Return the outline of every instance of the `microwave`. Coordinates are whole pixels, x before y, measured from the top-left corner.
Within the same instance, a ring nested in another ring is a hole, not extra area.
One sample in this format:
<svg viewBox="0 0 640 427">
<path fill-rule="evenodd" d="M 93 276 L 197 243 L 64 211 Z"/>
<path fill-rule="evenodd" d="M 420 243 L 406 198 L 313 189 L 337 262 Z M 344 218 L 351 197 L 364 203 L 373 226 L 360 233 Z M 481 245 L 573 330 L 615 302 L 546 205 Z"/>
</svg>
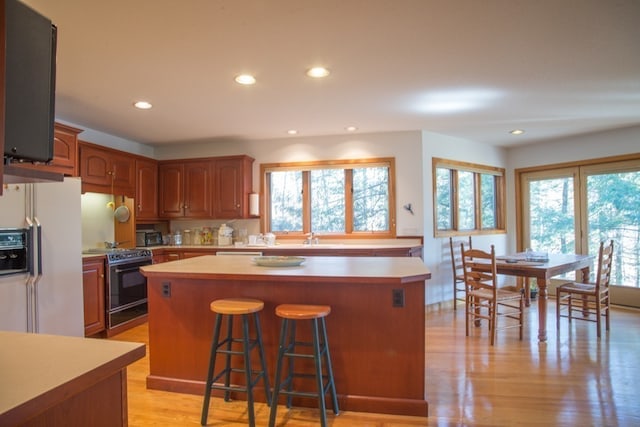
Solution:
<svg viewBox="0 0 640 427">
<path fill-rule="evenodd" d="M 159 246 L 163 244 L 162 233 L 158 231 L 136 231 L 136 246 L 140 247 Z"/>
</svg>

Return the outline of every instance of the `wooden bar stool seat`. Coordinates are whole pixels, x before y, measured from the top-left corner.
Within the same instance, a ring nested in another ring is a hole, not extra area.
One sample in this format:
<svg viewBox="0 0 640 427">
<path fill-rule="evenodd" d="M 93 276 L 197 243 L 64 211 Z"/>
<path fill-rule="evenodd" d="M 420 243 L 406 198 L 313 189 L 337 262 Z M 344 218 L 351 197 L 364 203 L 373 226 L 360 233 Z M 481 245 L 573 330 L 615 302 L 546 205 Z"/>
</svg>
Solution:
<svg viewBox="0 0 640 427">
<path fill-rule="evenodd" d="M 210 310 L 216 314 L 216 318 L 211 348 L 209 367 L 207 375 L 201 421 L 201 425 L 207 425 L 209 405 L 212 390 L 224 390 L 224 401 L 230 401 L 230 392 L 242 392 L 247 394 L 249 425 L 255 427 L 254 400 L 253 389 L 261 379 L 263 382 L 268 406 L 271 401 L 271 393 L 263 348 L 259 313 L 264 307 L 263 301 L 243 298 L 218 299 L 210 303 Z M 233 316 L 241 316 L 242 330 L 242 336 L 238 338 L 233 335 Z M 252 369 L 251 359 L 251 352 L 256 347 L 260 361 L 260 370 Z M 225 356 L 225 367 L 215 375 L 215 365 L 217 353 Z M 240 373 L 244 374 L 245 381 L 243 385 L 231 384 L 231 373 Z M 232 368 L 231 356 L 239 356 L 243 358 L 243 368 Z M 227 333 L 223 340 L 220 336 L 220 331 L 225 315 L 227 323 Z M 253 316 L 254 332 L 255 336 L 251 337 L 249 331 L 249 316 Z M 216 383 L 224 376 L 224 384 Z"/>
<path fill-rule="evenodd" d="M 287 407 L 291 408 L 292 396 L 311 398 L 317 398 L 322 427 L 327 427 L 325 395 L 330 394 L 333 412 L 338 416 L 339 410 L 327 336 L 325 319 L 331 312 L 331 306 L 320 305 L 283 304 L 276 307 L 275 314 L 282 319 L 282 322 L 276 368 L 275 381 L 271 404 L 269 427 L 275 426 L 278 398 L 280 394 L 287 395 Z M 311 341 L 296 341 L 296 321 L 311 320 Z M 310 359 L 314 360 L 314 374 L 294 372 L 294 362 L 296 358 Z M 300 390 L 300 383 L 295 383 L 298 389 L 293 390 L 294 378 L 306 378 L 315 379 L 316 391 L 306 391 Z M 288 366 L 286 377 L 282 379 L 283 365 L 286 358 Z M 310 347 L 311 351 L 301 349 Z"/>
</svg>

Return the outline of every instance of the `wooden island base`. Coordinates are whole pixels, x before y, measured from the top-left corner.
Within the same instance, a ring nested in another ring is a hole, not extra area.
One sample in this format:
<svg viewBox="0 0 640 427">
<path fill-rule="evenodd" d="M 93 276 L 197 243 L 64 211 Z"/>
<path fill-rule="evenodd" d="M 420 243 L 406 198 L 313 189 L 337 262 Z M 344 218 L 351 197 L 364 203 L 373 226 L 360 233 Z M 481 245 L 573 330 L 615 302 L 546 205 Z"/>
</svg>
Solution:
<svg viewBox="0 0 640 427">
<path fill-rule="evenodd" d="M 327 325 L 337 393 L 341 410 L 427 417 L 428 406 L 425 396 L 425 280 L 431 276 L 419 258 L 384 258 L 308 257 L 302 267 L 266 268 L 253 265 L 250 257 L 226 256 L 205 256 L 143 267 L 143 274 L 148 277 L 149 313 L 149 342 L 150 374 L 147 379 L 147 388 L 203 395 L 215 315 L 209 309 L 210 302 L 216 299 L 242 297 L 264 300 L 265 306 L 260 316 L 269 375 L 272 387 L 281 321 L 274 314 L 276 305 L 284 303 L 331 305 L 332 310 L 327 319 Z M 316 406 L 314 399 L 293 400 L 296 406 Z M 402 307 L 394 306 L 394 295 L 397 303 L 399 295 L 403 296 Z M 258 390 L 256 400 L 265 401 L 263 390 Z M 299 330 L 303 335 L 308 333 L 303 322 Z M 313 372 L 310 364 L 307 372 Z"/>
</svg>

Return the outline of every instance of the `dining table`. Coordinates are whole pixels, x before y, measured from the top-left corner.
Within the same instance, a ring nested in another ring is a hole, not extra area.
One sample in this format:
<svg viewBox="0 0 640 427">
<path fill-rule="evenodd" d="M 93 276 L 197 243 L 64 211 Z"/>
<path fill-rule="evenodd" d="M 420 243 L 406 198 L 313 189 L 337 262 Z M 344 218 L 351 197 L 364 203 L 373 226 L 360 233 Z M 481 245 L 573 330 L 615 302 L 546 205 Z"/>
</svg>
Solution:
<svg viewBox="0 0 640 427">
<path fill-rule="evenodd" d="M 538 336 L 539 342 L 546 342 L 547 338 L 546 324 L 547 320 L 547 291 L 551 278 L 573 271 L 578 272 L 575 280 L 587 283 L 589 279 L 590 269 L 594 259 L 594 255 L 572 254 L 546 254 L 544 258 L 532 259 L 525 253 L 517 253 L 512 255 L 496 256 L 496 266 L 497 274 L 523 277 L 528 284 L 528 278 L 535 278 L 538 289 L 538 315 L 539 321 Z M 528 286 L 525 286 L 527 304 L 529 301 Z"/>
</svg>

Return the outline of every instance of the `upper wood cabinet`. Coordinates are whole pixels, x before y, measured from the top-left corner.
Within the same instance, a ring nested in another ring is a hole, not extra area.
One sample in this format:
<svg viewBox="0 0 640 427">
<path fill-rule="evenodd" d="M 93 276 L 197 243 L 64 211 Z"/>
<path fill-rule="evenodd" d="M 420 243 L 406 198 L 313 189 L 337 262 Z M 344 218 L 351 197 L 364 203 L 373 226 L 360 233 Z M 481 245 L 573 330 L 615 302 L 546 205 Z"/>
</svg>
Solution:
<svg viewBox="0 0 640 427">
<path fill-rule="evenodd" d="M 67 125 L 56 123 L 54 129 L 54 136 L 53 147 L 54 157 L 49 166 L 50 169 L 71 176 L 78 176 L 78 167 L 77 163 L 78 151 L 78 134 L 83 131 Z"/>
<path fill-rule="evenodd" d="M 136 179 L 135 158 L 121 151 L 111 149 L 82 141 L 79 141 L 80 175 L 82 179 L 82 192 L 94 192 L 110 194 L 123 195 L 130 197 L 135 197 Z"/>
<path fill-rule="evenodd" d="M 135 159 L 137 179 L 136 182 L 136 195 L 135 199 L 136 205 L 136 221 L 145 220 L 153 220 L 158 218 L 158 162 L 150 159 Z"/>
<path fill-rule="evenodd" d="M 47 164 L 41 163 L 14 163 L 14 165 L 23 168 L 34 169 L 63 174 L 67 176 L 78 176 L 78 168 L 77 164 L 78 152 L 78 135 L 83 130 L 55 122 L 54 130 L 53 151 L 54 158 Z"/>
<path fill-rule="evenodd" d="M 159 216 L 165 218 L 211 218 L 212 214 L 211 207 L 212 192 L 211 188 L 212 164 L 211 160 L 188 160 L 159 162 Z"/>
<path fill-rule="evenodd" d="M 249 195 L 252 190 L 252 167 L 254 159 L 247 156 L 220 157 L 215 160 L 213 213 L 215 218 L 226 219 L 249 218 Z"/>
</svg>

